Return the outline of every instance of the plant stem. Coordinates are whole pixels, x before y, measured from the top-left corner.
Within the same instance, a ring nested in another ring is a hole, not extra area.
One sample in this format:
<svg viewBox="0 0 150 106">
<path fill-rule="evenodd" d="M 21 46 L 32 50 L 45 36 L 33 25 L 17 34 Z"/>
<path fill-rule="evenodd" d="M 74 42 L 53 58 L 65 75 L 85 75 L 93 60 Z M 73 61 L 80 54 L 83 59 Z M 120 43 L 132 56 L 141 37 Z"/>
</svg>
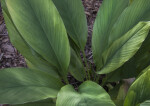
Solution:
<svg viewBox="0 0 150 106">
<path fill-rule="evenodd" d="M 107 78 L 103 78 L 101 86 L 104 86 L 106 84 L 107 80 Z"/>
<path fill-rule="evenodd" d="M 87 72 L 88 80 L 90 80 L 90 70 L 88 69 L 88 65 L 86 57 L 85 52 L 83 52 L 83 56 L 85 64 L 86 70 L 87 68 Z"/>
<path fill-rule="evenodd" d="M 68 78 L 66 81 L 66 84 L 69 84 Z"/>
<path fill-rule="evenodd" d="M 100 76 L 98 75 L 96 75 L 96 83 L 100 84 L 99 83 Z"/>
<path fill-rule="evenodd" d="M 69 84 L 69 82 L 67 78 L 68 77 L 63 77 L 65 78 L 62 78 L 66 84 Z"/>
<path fill-rule="evenodd" d="M 86 73 L 86 67 L 85 69 L 82 59 L 80 54 L 79 57 L 79 58 L 82 63 L 82 65 L 83 65 L 86 76 L 86 80 L 88 80 L 88 77 Z"/>
</svg>

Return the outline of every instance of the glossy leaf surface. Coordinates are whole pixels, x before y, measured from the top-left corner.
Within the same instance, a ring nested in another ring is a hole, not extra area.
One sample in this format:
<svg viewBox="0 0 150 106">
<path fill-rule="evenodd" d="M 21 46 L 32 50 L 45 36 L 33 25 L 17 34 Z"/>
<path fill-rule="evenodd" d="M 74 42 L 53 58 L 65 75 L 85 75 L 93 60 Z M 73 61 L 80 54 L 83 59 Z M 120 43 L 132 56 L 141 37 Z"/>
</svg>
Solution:
<svg viewBox="0 0 150 106">
<path fill-rule="evenodd" d="M 58 96 L 56 103 L 56 106 L 115 106 L 113 102 L 111 101 L 110 97 L 107 93 L 102 87 L 95 83 L 90 81 L 87 81 L 80 85 L 80 86 L 78 90 L 78 92 L 74 90 L 74 89 L 71 85 L 67 85 L 62 88 L 59 93 Z"/>
<path fill-rule="evenodd" d="M 147 67 L 150 63 L 150 45 L 149 47 L 150 43 L 150 34 L 149 34 L 143 43 L 141 47 L 138 51 L 131 59 L 118 69 L 113 72 L 110 73 L 106 75 L 107 79 L 107 81 L 113 82 L 114 81 L 118 81 L 122 79 L 133 78 L 133 77 L 137 77 L 141 71 Z"/>
<path fill-rule="evenodd" d="M 102 69 L 100 69 L 102 70 L 97 72 L 100 74 L 105 74 L 111 72 L 115 70 L 121 66 L 127 61 L 134 55 L 135 55 L 135 54 L 141 46 L 143 42 L 146 38 L 148 34 L 150 27 L 150 22 L 141 22 L 138 24 L 124 35 L 120 38 L 118 39 L 114 42 L 113 43 L 108 49 L 108 50 L 105 51 L 103 57 L 104 65 Z"/>
<path fill-rule="evenodd" d="M 102 55 L 105 50 L 108 46 L 108 41 L 110 32 L 113 26 L 116 22 L 118 19 L 120 15 L 128 5 L 129 0 L 104 0 L 101 6 L 100 5 L 100 9 L 96 18 L 96 20 L 94 24 L 93 32 L 92 43 L 92 48 L 94 61 L 96 64 L 98 70 L 103 66 L 102 57 Z"/>
<path fill-rule="evenodd" d="M 150 20 L 146 17 L 149 17 L 150 6 L 148 5 L 150 5 L 150 1 L 148 0 L 133 0 L 132 4 L 130 5 L 124 10 L 115 24 L 112 29 L 109 37 L 109 45 L 113 43 L 116 40 L 121 37 L 136 25 L 141 21 L 148 21 Z"/>
<path fill-rule="evenodd" d="M 118 2 L 117 4 L 117 0 L 111 1 L 104 0 L 99 12 L 94 26 L 93 33 L 93 45 L 92 43 L 94 61 L 96 64 L 98 72 L 104 65 L 105 63 L 105 58 L 107 58 L 107 56 L 105 56 L 106 51 L 114 42 L 120 38 L 135 26 L 138 22 L 143 21 L 149 21 L 150 17 L 149 10 L 150 12 L 150 6 L 149 8 L 150 2 L 149 0 L 134 0 L 129 6 L 129 1 L 122 1 L 122 5 L 123 6 L 120 6 L 116 13 L 119 15 L 116 15 L 112 14 L 111 10 L 113 11 L 116 9 L 111 9 L 111 7 L 113 7 L 112 3 L 115 3 L 114 6 L 115 4 L 114 8 L 117 8 L 121 2 L 120 0 L 118 0 Z M 116 19 L 113 23 L 113 21 L 111 22 L 112 19 Z M 113 16 L 117 17 L 118 18 L 113 18 Z M 106 12 L 104 11 L 105 9 L 106 11 Z M 102 27 L 97 27 L 100 26 Z M 101 15 L 101 19 L 100 17 Z M 105 28 L 104 26 L 105 24 Z M 121 12 L 118 12 L 119 11 Z M 103 17 L 105 18 L 102 18 Z M 110 23 L 107 23 L 108 22 Z"/>
</svg>

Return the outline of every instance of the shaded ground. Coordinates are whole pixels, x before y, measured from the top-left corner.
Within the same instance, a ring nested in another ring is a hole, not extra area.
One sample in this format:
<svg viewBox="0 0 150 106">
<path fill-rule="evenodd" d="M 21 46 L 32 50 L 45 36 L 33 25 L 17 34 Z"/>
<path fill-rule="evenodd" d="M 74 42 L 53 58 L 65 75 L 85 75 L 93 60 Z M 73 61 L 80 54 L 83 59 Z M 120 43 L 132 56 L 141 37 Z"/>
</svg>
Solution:
<svg viewBox="0 0 150 106">
<path fill-rule="evenodd" d="M 24 67 L 26 66 L 23 56 L 21 56 L 18 52 L 12 45 L 10 42 L 7 31 L 5 25 L 3 17 L 1 12 L 1 8 L 0 10 L 0 69 L 4 68 L 13 67 Z"/>
<path fill-rule="evenodd" d="M 92 57 L 91 42 L 92 36 L 93 26 L 97 13 L 101 3 L 102 3 L 102 0 L 82 0 L 83 2 L 83 3 L 85 9 L 85 13 L 87 18 L 88 28 L 88 35 L 87 44 L 85 50 L 86 56 L 91 63 L 92 63 Z"/>
</svg>

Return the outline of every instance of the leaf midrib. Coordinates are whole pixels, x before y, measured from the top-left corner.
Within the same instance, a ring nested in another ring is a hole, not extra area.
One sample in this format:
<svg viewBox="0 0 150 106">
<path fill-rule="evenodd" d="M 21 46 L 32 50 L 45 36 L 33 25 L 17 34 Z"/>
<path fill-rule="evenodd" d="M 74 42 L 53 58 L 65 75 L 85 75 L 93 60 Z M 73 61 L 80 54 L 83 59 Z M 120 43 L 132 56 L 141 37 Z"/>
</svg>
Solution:
<svg viewBox="0 0 150 106">
<path fill-rule="evenodd" d="M 32 6 L 28 0 L 28 4 L 29 2 L 31 9 L 32 7 L 33 14 L 34 12 L 35 17 L 40 25 L 42 30 L 45 34 L 46 36 L 45 36 L 48 40 L 51 48 L 52 48 L 53 52 L 53 54 L 54 54 L 56 58 L 58 63 L 60 64 L 58 65 L 62 68 L 60 69 L 63 69 L 56 54 L 56 52 L 52 46 L 51 47 L 51 43 L 49 39 L 47 38 L 47 35 L 41 23 L 34 10 Z M 57 66 L 56 63 L 55 66 Z M 53 63 L 53 62 L 52 61 L 52 63 Z"/>
<path fill-rule="evenodd" d="M 111 57 L 107 59 L 107 61 L 104 66 L 104 67 L 108 65 L 108 64 L 112 59 L 115 55 L 116 53 L 117 55 L 117 53 L 127 42 L 139 32 L 143 27 L 141 29 L 133 34 L 133 36 L 129 37 L 120 47 L 116 50 L 117 51 L 113 53 Z M 119 41 L 121 39 L 120 37 Z"/>
</svg>

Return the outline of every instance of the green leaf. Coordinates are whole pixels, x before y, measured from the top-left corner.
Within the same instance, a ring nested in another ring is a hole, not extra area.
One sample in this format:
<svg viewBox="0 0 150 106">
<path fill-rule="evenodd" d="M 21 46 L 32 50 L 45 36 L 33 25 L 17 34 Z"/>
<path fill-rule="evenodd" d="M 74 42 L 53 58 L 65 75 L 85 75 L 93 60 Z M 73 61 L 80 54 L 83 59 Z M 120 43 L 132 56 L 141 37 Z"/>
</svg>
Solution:
<svg viewBox="0 0 150 106">
<path fill-rule="evenodd" d="M 51 64 L 50 64 L 46 61 L 37 53 L 29 46 L 21 36 L 20 34 L 13 23 L 10 17 L 10 15 L 8 11 L 4 0 L 2 2 L 3 14 L 5 21 L 6 25 L 9 35 L 11 43 L 15 46 L 15 49 L 16 47 L 18 51 L 27 59 L 39 69 L 43 70 L 41 71 L 45 71 L 47 72 L 51 75 L 58 78 L 59 77 L 56 71 L 54 71 L 54 69 Z"/>
<path fill-rule="evenodd" d="M 134 77 L 136 73 L 134 72 L 136 71 L 135 67 L 136 63 L 135 65 L 134 61 L 127 61 L 125 64 L 116 70 L 110 73 L 106 74 L 106 82 L 111 82 L 120 81 L 122 79 L 133 78 Z"/>
<path fill-rule="evenodd" d="M 108 49 L 108 50 L 105 51 L 103 55 L 104 66 L 103 67 L 100 71 L 96 72 L 99 74 L 104 74 L 109 73 L 113 71 L 114 71 L 121 66 L 126 62 L 133 56 L 135 55 L 135 54 L 141 46 L 143 42 L 146 38 L 148 34 L 150 27 L 150 22 L 141 22 L 138 24 L 124 35 L 120 38 L 118 39 L 114 42 L 113 43 Z"/>
<path fill-rule="evenodd" d="M 110 95 L 112 100 L 113 100 L 116 105 L 117 106 L 123 106 L 123 103 L 128 90 L 131 84 L 133 83 L 134 79 L 127 79 L 125 80 L 124 80 L 117 85 L 112 89 L 109 91 L 109 95 Z"/>
<path fill-rule="evenodd" d="M 150 69 L 150 65 L 143 70 L 142 71 L 137 77 L 138 78 L 148 70 Z"/>
<path fill-rule="evenodd" d="M 149 34 L 143 43 L 141 47 L 135 55 L 128 61 L 122 66 L 118 69 L 113 72 L 110 73 L 106 75 L 107 79 L 107 81 L 111 82 L 118 81 L 122 79 L 132 78 L 135 77 L 144 69 L 150 64 L 150 45 L 149 47 L 150 43 L 150 34 Z"/>
<path fill-rule="evenodd" d="M 141 54 L 141 56 L 137 57 L 137 56 L 133 58 L 135 59 L 131 58 L 133 59 L 131 60 L 126 63 L 121 67 L 113 72 L 112 72 L 107 75 L 106 74 L 107 80 L 108 82 L 112 82 L 121 80 L 122 79 L 132 78 L 137 76 L 140 72 L 150 64 L 150 53 L 148 52 Z"/>
<path fill-rule="evenodd" d="M 107 93 L 102 87 L 95 83 L 90 81 L 87 81 L 80 85 L 80 86 L 78 90 L 78 92 L 74 90 L 74 89 L 71 85 L 67 85 L 62 88 L 61 88 L 60 92 L 59 92 L 57 97 L 56 106 L 115 106 L 113 102 L 111 101 L 110 97 Z"/>
<path fill-rule="evenodd" d="M 72 75 L 79 81 L 84 81 L 85 75 L 86 77 L 86 71 L 85 73 L 84 67 L 82 63 L 80 58 L 78 57 L 73 49 L 71 49 L 71 58 L 69 67 L 69 71 L 71 74 Z"/>
<path fill-rule="evenodd" d="M 109 38 L 109 45 L 111 45 L 114 41 L 115 40 L 121 37 L 122 37 L 122 35 L 126 33 L 129 29 L 133 28 L 139 21 L 149 21 L 150 19 L 150 9 L 149 4 L 150 6 L 150 1 L 148 0 L 134 0 L 131 5 L 130 5 L 125 9 L 121 15 L 118 20 L 113 27 Z M 133 59 L 132 61 L 134 61 Z"/>
<path fill-rule="evenodd" d="M 66 79 L 70 57 L 70 50 L 69 43 L 65 27 L 61 18 L 55 6 L 51 0 L 20 0 L 14 0 L 14 3 L 10 0 L 6 0 L 6 2 L 9 12 L 14 23 L 16 27 L 25 41 L 39 54 L 46 60 L 50 63 L 57 67 L 60 75 L 65 79 Z"/>
<path fill-rule="evenodd" d="M 93 30 L 92 47 L 94 61 L 97 67 L 97 69 L 99 69 L 103 66 L 102 57 L 103 52 L 104 52 L 108 45 L 108 40 L 110 32 L 113 26 L 116 22 L 118 19 L 120 15 L 128 5 L 129 0 L 104 0 L 101 6 L 95 21 Z"/>
<path fill-rule="evenodd" d="M 141 106 L 150 106 L 150 100 L 148 100 L 143 103 L 139 105 Z"/>
<path fill-rule="evenodd" d="M 74 44 L 75 43 L 80 49 L 84 50 L 85 45 L 87 41 L 88 30 L 87 26 L 87 22 L 83 7 L 82 2 L 81 0 L 53 0 L 53 1 L 59 12 L 62 18 L 65 25 L 67 31 L 70 37 Z"/>
<path fill-rule="evenodd" d="M 3 104 L 19 104 L 31 102 L 37 101 L 49 98 L 56 98 L 58 92 L 63 85 L 60 80 L 57 79 L 44 72 L 43 72 L 36 70 L 32 70 L 24 68 L 10 68 L 6 69 L 0 70 L 0 103 Z"/>
<path fill-rule="evenodd" d="M 56 106 L 56 105 L 52 99 L 47 99 L 45 100 L 40 101 L 36 102 L 33 102 L 24 104 L 14 105 L 9 105 L 12 106 Z"/>
<path fill-rule="evenodd" d="M 113 90 L 109 92 L 110 95 L 112 100 L 113 100 L 116 105 L 117 106 L 123 106 L 124 97 L 125 95 L 124 86 L 120 84 L 121 85 L 119 85 L 113 89 Z"/>
<path fill-rule="evenodd" d="M 135 80 L 135 81 L 131 86 L 128 91 L 127 95 L 124 102 L 124 106 L 135 106 L 139 104 L 144 102 L 145 101 L 150 99 L 150 91 L 149 93 L 150 85 L 150 68 L 147 68 L 143 74 Z"/>
<path fill-rule="evenodd" d="M 147 19 L 148 16 L 149 18 L 148 14 L 150 10 L 150 0 L 134 0 L 134 2 L 125 9 L 120 16 L 117 22 L 116 22 L 111 30 L 109 37 L 109 45 L 113 43 L 116 40 L 121 37 L 131 29 L 138 23 L 141 21 L 149 21 L 150 19 Z"/>
</svg>

